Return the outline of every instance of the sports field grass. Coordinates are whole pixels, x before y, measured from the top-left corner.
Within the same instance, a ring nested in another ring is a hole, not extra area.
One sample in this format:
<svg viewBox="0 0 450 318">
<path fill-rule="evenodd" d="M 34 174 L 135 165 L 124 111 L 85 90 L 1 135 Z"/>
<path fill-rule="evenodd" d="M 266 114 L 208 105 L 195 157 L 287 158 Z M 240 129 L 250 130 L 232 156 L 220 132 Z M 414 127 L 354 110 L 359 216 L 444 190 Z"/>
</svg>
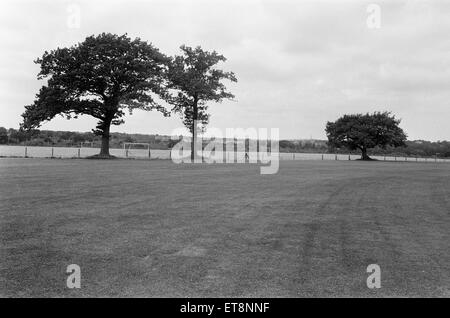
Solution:
<svg viewBox="0 0 450 318">
<path fill-rule="evenodd" d="M 242 164 L 214 165 L 177 165 L 167 161 L 11 159 L 0 159 L 0 296 L 101 296 L 188 297 L 229 296 L 242 297 L 353 296 L 368 297 L 391 296 L 450 296 L 450 165 L 427 163 L 282 161 L 278 175 L 259 175 L 259 166 Z M 366 285 L 366 267 L 374 263 L 381 267 L 381 289 L 369 290 Z M 81 289 L 66 288 L 66 266 L 77 263 L 81 268 Z"/>
</svg>

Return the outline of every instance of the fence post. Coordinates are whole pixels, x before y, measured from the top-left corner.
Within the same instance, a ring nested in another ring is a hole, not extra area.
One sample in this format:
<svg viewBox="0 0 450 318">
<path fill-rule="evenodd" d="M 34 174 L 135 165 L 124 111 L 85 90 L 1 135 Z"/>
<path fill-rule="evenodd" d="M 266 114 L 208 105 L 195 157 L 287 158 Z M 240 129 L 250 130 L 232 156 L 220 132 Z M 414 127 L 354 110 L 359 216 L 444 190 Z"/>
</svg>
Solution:
<svg viewBox="0 0 450 318">
<path fill-rule="evenodd" d="M 151 150 L 149 146 L 149 150 L 148 157 L 151 158 Z"/>
<path fill-rule="evenodd" d="M 54 158 L 54 149 L 52 146 L 51 157 L 52 158 Z"/>
<path fill-rule="evenodd" d="M 27 147 L 25 147 L 25 158 L 29 157 L 27 155 Z"/>
<path fill-rule="evenodd" d="M 78 158 L 80 158 L 80 150 L 82 149 L 78 148 Z"/>
</svg>

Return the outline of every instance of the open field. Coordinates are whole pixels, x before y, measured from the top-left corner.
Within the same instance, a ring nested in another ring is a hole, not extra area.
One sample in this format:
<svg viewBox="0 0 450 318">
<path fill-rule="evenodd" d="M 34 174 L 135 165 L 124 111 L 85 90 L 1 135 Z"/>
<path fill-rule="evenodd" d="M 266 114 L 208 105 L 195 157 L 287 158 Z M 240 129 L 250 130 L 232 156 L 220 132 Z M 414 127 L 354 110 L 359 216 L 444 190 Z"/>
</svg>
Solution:
<svg viewBox="0 0 450 318">
<path fill-rule="evenodd" d="M 223 296 L 268 297 L 327 296 L 450 296 L 450 164 L 392 162 L 318 161 L 282 161 L 279 173 L 274 175 L 259 175 L 259 166 L 240 164 L 216 165 L 176 165 L 168 161 L 117 160 L 113 161 L 30 159 L 0 159 L 0 296 L 169 296 L 192 297 Z M 66 287 L 66 266 L 77 263 L 81 267 L 82 289 L 70 290 Z M 374 263 L 381 266 L 382 289 L 368 290 L 366 267 Z"/>
</svg>

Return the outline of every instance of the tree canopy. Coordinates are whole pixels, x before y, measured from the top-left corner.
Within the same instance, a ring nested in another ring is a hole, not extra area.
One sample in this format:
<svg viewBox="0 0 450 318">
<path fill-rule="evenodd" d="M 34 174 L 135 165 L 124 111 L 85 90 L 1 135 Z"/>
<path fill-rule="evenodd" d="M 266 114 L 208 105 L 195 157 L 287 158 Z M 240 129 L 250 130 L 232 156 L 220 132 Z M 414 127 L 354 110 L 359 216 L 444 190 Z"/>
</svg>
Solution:
<svg viewBox="0 0 450 318">
<path fill-rule="evenodd" d="M 220 62 L 225 62 L 226 58 L 214 51 L 212 52 L 204 51 L 200 46 L 193 48 L 184 45 L 180 47 L 182 54 L 174 57 L 170 63 L 168 72 L 169 88 L 174 92 L 167 101 L 173 106 L 172 111 L 181 115 L 184 125 L 190 130 L 193 135 L 192 143 L 195 144 L 196 135 L 194 127 L 196 121 L 202 124 L 202 130 L 208 124 L 210 116 L 208 112 L 208 102 L 220 102 L 225 99 L 231 99 L 235 96 L 227 91 L 226 87 L 222 82 L 223 78 L 233 82 L 237 82 L 234 72 L 226 72 L 215 67 Z M 192 158 L 194 155 L 194 147 L 192 147 Z"/>
<path fill-rule="evenodd" d="M 47 79 L 47 84 L 42 87 L 37 95 L 34 103 L 24 108 L 22 128 L 27 129 L 36 128 L 40 126 L 42 122 L 50 120 L 59 114 L 71 118 L 83 114 L 92 116 L 99 120 L 94 132 L 102 137 L 102 147 L 100 155 L 105 157 L 109 156 L 109 143 L 110 125 L 122 125 L 126 109 L 131 113 L 134 109 L 151 110 L 155 109 L 168 115 L 167 111 L 158 103 L 156 96 L 164 97 L 166 93 L 166 70 L 169 59 L 156 48 L 150 44 L 137 38 L 133 40 L 126 35 L 119 36 L 107 33 L 103 33 L 97 36 L 90 36 L 83 42 L 69 48 L 59 48 L 50 52 L 45 52 L 42 57 L 34 61 L 42 67 L 37 79 Z"/>
<path fill-rule="evenodd" d="M 397 119 L 389 112 L 376 112 L 372 114 L 361 114 L 345 115 L 334 122 L 328 122 L 326 126 L 326 131 L 328 139 L 329 145 L 336 148 L 344 147 L 350 150 L 361 150 L 363 160 L 369 160 L 370 158 L 367 154 L 367 150 L 378 146 L 384 149 L 388 146 L 398 147 L 405 146 L 405 142 L 407 137 L 403 130 L 399 126 L 401 120 Z"/>
</svg>

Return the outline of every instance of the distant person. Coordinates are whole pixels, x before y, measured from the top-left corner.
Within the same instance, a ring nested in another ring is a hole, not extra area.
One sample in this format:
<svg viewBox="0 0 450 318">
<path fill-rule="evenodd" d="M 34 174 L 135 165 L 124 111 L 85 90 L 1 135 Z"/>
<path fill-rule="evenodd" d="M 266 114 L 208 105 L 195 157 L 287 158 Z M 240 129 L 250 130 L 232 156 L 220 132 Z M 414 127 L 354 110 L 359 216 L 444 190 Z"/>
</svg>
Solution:
<svg viewBox="0 0 450 318">
<path fill-rule="evenodd" d="M 249 159 L 249 155 L 246 151 L 245 156 L 245 161 L 247 162 Z"/>
</svg>

